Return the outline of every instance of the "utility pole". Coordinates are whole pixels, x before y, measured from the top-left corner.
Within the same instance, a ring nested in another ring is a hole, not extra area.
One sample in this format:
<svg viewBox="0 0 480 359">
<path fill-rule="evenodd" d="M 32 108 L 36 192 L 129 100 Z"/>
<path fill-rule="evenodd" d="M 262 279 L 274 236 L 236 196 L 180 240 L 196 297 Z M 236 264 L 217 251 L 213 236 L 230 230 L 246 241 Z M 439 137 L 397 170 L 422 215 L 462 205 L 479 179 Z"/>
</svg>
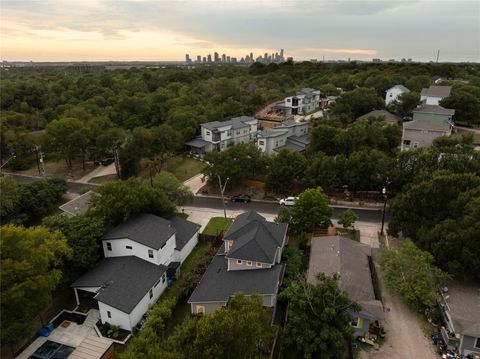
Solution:
<svg viewBox="0 0 480 359">
<path fill-rule="evenodd" d="M 440 50 L 437 51 L 436 63 L 438 64 L 439 58 Z"/>
<path fill-rule="evenodd" d="M 229 179 L 230 178 L 227 178 L 222 188 L 222 184 L 220 175 L 219 174 L 218 177 L 219 185 L 221 196 L 224 213 L 224 217 L 227 218 L 226 213 L 226 209 L 224 197 L 224 192 Z"/>
</svg>

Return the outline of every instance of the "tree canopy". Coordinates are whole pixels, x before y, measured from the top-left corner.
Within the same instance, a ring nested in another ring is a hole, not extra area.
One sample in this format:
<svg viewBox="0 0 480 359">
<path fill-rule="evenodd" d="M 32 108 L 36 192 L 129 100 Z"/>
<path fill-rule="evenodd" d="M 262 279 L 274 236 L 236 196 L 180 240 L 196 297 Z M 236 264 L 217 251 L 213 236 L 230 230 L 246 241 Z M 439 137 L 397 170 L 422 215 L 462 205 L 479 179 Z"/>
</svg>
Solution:
<svg viewBox="0 0 480 359">
<path fill-rule="evenodd" d="M 328 205 L 328 198 L 321 188 L 319 187 L 314 189 L 313 188 L 305 190 L 295 201 L 293 206 L 290 212 L 291 216 L 290 225 L 292 229 L 298 232 L 303 232 L 315 229 L 315 228 L 320 227 L 327 228 L 331 223 L 330 218 L 333 211 Z"/>
<path fill-rule="evenodd" d="M 2 318 L 1 323 L 1 339 L 3 344 L 12 344 L 25 337 L 30 335 L 35 323 L 35 317 L 41 313 L 50 303 L 53 291 L 61 280 L 62 274 L 61 269 L 63 260 L 71 256 L 71 251 L 63 234 L 58 231 L 52 232 L 41 226 L 28 228 L 12 225 L 5 225 L 0 228 L 0 240 L 2 268 L 0 272 L 2 290 L 1 301 Z"/>
<path fill-rule="evenodd" d="M 345 344 L 350 342 L 353 338 L 353 329 L 351 325 L 351 312 L 359 311 L 360 307 L 349 299 L 347 295 L 338 286 L 338 276 L 326 277 L 323 273 L 319 273 L 318 281 L 315 285 L 307 283 L 302 278 L 294 282 L 282 292 L 281 297 L 288 299 L 288 320 L 285 327 L 284 338 L 288 357 L 295 358 L 346 358 Z"/>
<path fill-rule="evenodd" d="M 297 152 L 294 152 L 287 149 L 282 149 L 279 153 L 274 155 L 271 157 L 265 182 L 266 189 L 273 192 L 285 194 L 288 193 L 293 186 L 295 182 L 301 180 L 305 169 L 306 161 L 304 156 Z"/>
</svg>

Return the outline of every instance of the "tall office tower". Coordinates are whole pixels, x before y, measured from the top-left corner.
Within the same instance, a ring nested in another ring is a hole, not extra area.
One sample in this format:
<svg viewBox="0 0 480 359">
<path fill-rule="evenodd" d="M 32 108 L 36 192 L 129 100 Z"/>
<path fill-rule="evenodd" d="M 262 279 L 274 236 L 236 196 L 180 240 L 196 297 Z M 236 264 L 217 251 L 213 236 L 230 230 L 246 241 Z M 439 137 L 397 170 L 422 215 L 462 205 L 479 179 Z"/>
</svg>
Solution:
<svg viewBox="0 0 480 359">
<path fill-rule="evenodd" d="M 208 54 L 207 56 L 207 60 L 210 64 L 212 62 L 212 58 L 211 54 Z"/>
<path fill-rule="evenodd" d="M 285 59 L 284 58 L 284 49 L 281 49 L 280 54 L 281 60 Z"/>
<path fill-rule="evenodd" d="M 275 61 L 275 55 L 276 54 L 272 53 L 271 58 L 272 61 Z"/>
<path fill-rule="evenodd" d="M 224 54 L 222 54 L 222 62 L 225 63 L 226 61 L 226 55 Z"/>
<path fill-rule="evenodd" d="M 216 52 L 214 52 L 214 62 L 218 62 L 220 61 L 219 54 Z"/>
<path fill-rule="evenodd" d="M 201 57 L 199 54 L 197 57 L 197 62 L 200 63 L 201 61 Z"/>
<path fill-rule="evenodd" d="M 264 61 L 267 61 L 268 59 L 268 53 L 265 53 L 264 56 Z"/>
<path fill-rule="evenodd" d="M 275 54 L 275 61 L 279 61 L 279 55 L 277 51 Z"/>
<path fill-rule="evenodd" d="M 240 63 L 242 63 L 246 62 L 244 58 L 243 57 L 240 59 Z"/>
<path fill-rule="evenodd" d="M 205 63 L 206 63 L 206 60 L 207 62 L 205 55 L 202 59 L 202 62 Z"/>
<path fill-rule="evenodd" d="M 230 63 L 231 59 L 230 56 L 227 56 L 226 58 L 226 62 L 229 63 Z"/>
<path fill-rule="evenodd" d="M 232 57 L 231 60 L 232 63 L 237 63 L 237 58 L 236 57 Z"/>
<path fill-rule="evenodd" d="M 185 61 L 187 64 L 191 63 L 191 60 L 189 54 L 186 54 L 185 57 Z"/>
<path fill-rule="evenodd" d="M 253 52 L 250 52 L 250 60 L 253 62 L 254 61 Z"/>
</svg>

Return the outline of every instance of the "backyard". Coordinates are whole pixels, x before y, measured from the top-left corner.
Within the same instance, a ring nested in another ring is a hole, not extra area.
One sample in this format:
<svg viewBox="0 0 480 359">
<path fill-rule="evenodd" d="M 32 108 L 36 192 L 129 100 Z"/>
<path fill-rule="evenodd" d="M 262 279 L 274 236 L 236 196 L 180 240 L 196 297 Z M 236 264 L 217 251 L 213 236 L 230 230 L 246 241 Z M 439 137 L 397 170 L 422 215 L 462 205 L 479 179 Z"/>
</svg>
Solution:
<svg viewBox="0 0 480 359">
<path fill-rule="evenodd" d="M 181 182 L 183 182 L 192 177 L 200 173 L 206 165 L 202 162 L 198 160 L 186 157 L 179 156 L 171 161 L 169 161 L 165 169 L 169 172 L 176 176 Z"/>
<path fill-rule="evenodd" d="M 205 235 L 214 236 L 216 236 L 227 231 L 232 222 L 232 218 L 216 217 L 212 217 L 206 226 L 202 233 Z"/>
</svg>

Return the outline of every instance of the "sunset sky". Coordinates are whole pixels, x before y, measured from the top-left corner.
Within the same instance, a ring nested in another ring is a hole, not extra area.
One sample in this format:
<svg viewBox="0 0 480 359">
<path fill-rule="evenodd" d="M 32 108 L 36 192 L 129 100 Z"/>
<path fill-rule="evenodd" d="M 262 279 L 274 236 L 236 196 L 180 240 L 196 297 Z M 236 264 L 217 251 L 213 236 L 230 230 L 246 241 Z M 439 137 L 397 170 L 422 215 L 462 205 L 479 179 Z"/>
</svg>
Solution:
<svg viewBox="0 0 480 359">
<path fill-rule="evenodd" d="M 152 60 L 183 60 L 188 52 L 193 59 L 215 51 L 239 58 L 252 51 L 255 56 L 284 48 L 287 56 L 293 56 L 296 60 L 318 58 L 333 59 L 410 58 L 421 61 L 433 61 L 439 48 L 441 61 L 480 61 L 480 1 L 404 0 L 365 1 L 281 0 L 196 1 L 130 0 L 1 0 L 1 21 L 0 56 L 2 60 L 15 61 Z"/>
</svg>

